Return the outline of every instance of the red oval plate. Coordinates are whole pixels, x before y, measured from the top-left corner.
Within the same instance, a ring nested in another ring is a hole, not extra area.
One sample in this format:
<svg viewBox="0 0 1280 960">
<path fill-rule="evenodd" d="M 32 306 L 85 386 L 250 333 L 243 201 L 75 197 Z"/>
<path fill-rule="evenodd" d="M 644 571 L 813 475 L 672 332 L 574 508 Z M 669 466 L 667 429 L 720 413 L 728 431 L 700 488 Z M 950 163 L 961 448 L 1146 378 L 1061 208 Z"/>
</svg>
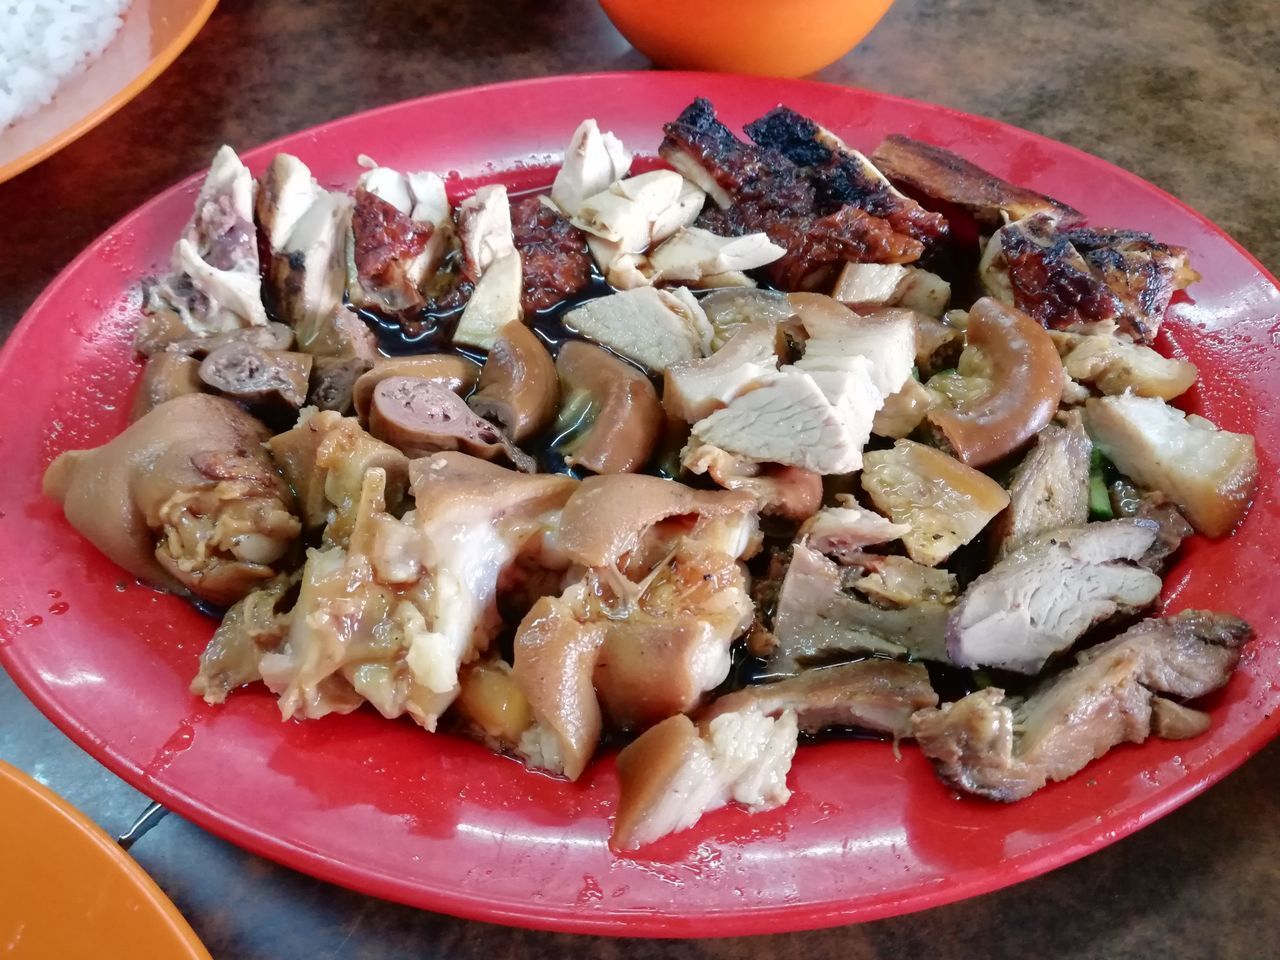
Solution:
<svg viewBox="0 0 1280 960">
<path fill-rule="evenodd" d="M 361 151 L 392 167 L 447 171 L 459 189 L 493 178 L 526 187 L 549 183 L 547 170 L 582 117 L 594 116 L 636 150 L 656 149 L 662 126 L 696 95 L 710 96 L 730 124 L 746 122 L 783 100 L 868 150 L 893 131 L 949 147 L 1012 180 L 1059 197 L 1102 223 L 1146 230 L 1190 249 L 1204 278 L 1173 311 L 1166 346 L 1198 363 L 1203 375 L 1187 403 L 1227 428 L 1257 435 L 1262 479 L 1256 507 L 1233 539 L 1193 543 L 1167 580 L 1166 605 L 1215 607 L 1247 616 L 1260 632 L 1230 685 L 1212 704 L 1214 728 L 1198 740 L 1119 748 L 1080 775 L 1011 806 L 959 798 L 939 784 L 917 750 L 869 742 L 834 742 L 800 749 L 790 778 L 796 795 L 786 808 L 760 816 L 726 808 L 633 858 L 615 858 L 605 847 L 617 781 L 609 758 L 572 785 L 534 774 L 473 744 L 380 719 L 371 712 L 284 725 L 263 689 L 236 694 L 223 708 L 209 708 L 185 690 L 212 625 L 183 601 L 136 586 L 79 537 L 38 491 L 42 468 L 62 449 L 101 443 L 121 429 L 138 367 L 129 354 L 139 277 L 163 263 L 189 212 L 197 178 L 168 190 L 121 221 L 75 260 L 32 307 L 0 358 L 0 438 L 7 462 L 0 480 L 0 658 L 30 698 L 80 745 L 136 787 L 218 834 L 289 866 L 372 894 L 470 918 L 569 931 L 683 937 L 782 931 L 876 918 L 934 906 L 1015 883 L 1094 851 L 1178 806 L 1238 765 L 1280 729 L 1280 593 L 1274 589 L 1275 538 L 1280 525 L 1274 452 L 1280 448 L 1280 291 L 1255 260 L 1195 212 L 1135 177 L 1079 151 L 995 122 L 878 94 L 808 83 L 697 74 L 646 73 L 552 78 L 465 91 L 395 105 L 298 134 L 245 155 L 256 171 L 279 149 L 296 153 L 331 185 L 352 183 Z"/>
</svg>

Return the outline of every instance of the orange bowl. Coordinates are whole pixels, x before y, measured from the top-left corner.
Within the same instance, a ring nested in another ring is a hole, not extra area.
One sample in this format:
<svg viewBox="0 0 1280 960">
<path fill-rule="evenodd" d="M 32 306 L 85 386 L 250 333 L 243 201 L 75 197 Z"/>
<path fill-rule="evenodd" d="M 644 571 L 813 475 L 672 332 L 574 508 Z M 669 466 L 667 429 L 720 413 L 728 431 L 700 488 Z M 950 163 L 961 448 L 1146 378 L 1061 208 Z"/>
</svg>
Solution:
<svg viewBox="0 0 1280 960">
<path fill-rule="evenodd" d="M 207 20 L 218 0 L 134 0 L 125 15 L 123 26 L 103 51 L 86 69 L 61 83 L 51 102 L 0 133 L 0 184 L 57 151 L 97 125 L 137 95 L 182 52 Z"/>
<path fill-rule="evenodd" d="M 657 64 L 674 69 L 702 70 L 790 77 L 808 75 L 837 60 L 863 39 L 887 11 L 894 0 L 599 0 L 605 13 L 631 44 Z"/>
</svg>

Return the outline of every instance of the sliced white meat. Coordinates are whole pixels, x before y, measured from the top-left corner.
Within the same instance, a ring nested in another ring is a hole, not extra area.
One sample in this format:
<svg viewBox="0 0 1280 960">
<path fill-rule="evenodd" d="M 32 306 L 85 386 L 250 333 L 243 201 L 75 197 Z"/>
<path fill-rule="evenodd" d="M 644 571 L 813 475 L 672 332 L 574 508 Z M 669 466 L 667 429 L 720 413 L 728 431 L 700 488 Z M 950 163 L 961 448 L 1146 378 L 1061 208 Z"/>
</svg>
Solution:
<svg viewBox="0 0 1280 960">
<path fill-rule="evenodd" d="M 482 187 L 459 204 L 457 210 L 457 222 L 458 234 L 462 247 L 465 273 L 474 280 L 481 278 L 495 260 L 515 252 L 509 200 L 506 187 L 499 184 Z"/>
<path fill-rule="evenodd" d="M 486 350 L 491 349 L 506 325 L 523 318 L 521 302 L 522 282 L 522 265 L 519 253 L 513 249 L 491 262 L 481 277 L 464 309 L 454 333 L 454 341 L 459 344 Z"/>
<path fill-rule="evenodd" d="M 583 121 L 575 131 L 565 151 L 563 163 L 555 178 L 550 197 L 566 216 L 572 218 L 579 214 L 585 200 L 604 191 L 616 181 L 626 176 L 630 168 L 632 155 L 612 132 L 601 132 L 595 118 Z"/>
<path fill-rule="evenodd" d="M 933 317 L 940 317 L 945 313 L 950 301 L 950 284 L 935 274 L 917 267 L 895 264 L 851 263 L 843 268 L 832 294 L 833 298 L 856 310 L 886 307 L 901 307 L 918 311 Z"/>
<path fill-rule="evenodd" d="M 299 219 L 280 253 L 274 257 L 270 273 L 281 315 L 295 329 L 300 349 L 308 350 L 319 329 L 341 308 L 346 282 L 346 239 L 349 229 L 352 207 L 351 198 L 324 190 Z"/>
<path fill-rule="evenodd" d="M 795 366 L 808 371 L 841 368 L 850 357 L 863 357 L 870 361 L 874 381 L 883 399 L 899 391 L 911 375 L 916 353 L 916 327 L 911 310 L 889 309 L 859 315 L 831 298 L 816 294 L 791 294 L 789 298 L 796 310 L 807 337 L 803 356 Z"/>
<path fill-rule="evenodd" d="M 784 248 L 772 242 L 765 233 L 756 233 L 733 237 L 723 237 L 697 227 L 683 227 L 648 254 L 654 282 L 698 282 L 715 275 L 754 269 L 772 262 L 787 253 Z"/>
<path fill-rule="evenodd" d="M 325 191 L 318 184 L 305 164 L 295 156 L 281 153 L 276 155 L 260 179 L 256 204 L 257 221 L 264 231 L 272 255 L 282 253 L 299 220 Z"/>
<path fill-rule="evenodd" d="M 701 308 L 686 288 L 669 291 L 643 287 L 624 291 L 588 302 L 566 314 L 563 321 L 566 327 L 639 364 L 654 373 L 662 373 L 673 364 L 705 356 L 709 352 L 712 330 Z"/>
<path fill-rule="evenodd" d="M 666 370 L 663 393 L 663 404 L 669 414 L 692 424 L 728 404 L 737 396 L 777 372 L 778 331 L 772 322 L 762 321 L 740 326 L 726 344 L 709 357 L 689 360 L 671 365 Z"/>
</svg>

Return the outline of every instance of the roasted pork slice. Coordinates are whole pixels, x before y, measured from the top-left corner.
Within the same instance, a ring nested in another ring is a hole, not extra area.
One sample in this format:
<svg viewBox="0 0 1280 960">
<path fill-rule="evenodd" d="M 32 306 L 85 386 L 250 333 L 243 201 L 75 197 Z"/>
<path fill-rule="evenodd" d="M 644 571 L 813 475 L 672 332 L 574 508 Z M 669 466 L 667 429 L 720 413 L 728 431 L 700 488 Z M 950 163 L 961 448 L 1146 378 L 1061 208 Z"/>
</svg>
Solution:
<svg viewBox="0 0 1280 960">
<path fill-rule="evenodd" d="M 772 242 L 766 233 L 754 233 L 731 237 L 722 237 L 697 227 L 683 227 L 652 250 L 648 258 L 653 282 L 713 285 L 716 277 L 760 268 L 776 260 L 786 253 L 785 249 Z M 745 285 L 753 285 L 749 279 Z"/>
<path fill-rule="evenodd" d="M 818 212 L 831 212 L 849 204 L 889 222 L 897 232 L 927 244 L 946 236 L 949 227 L 943 215 L 925 209 L 895 188 L 867 157 L 847 145 L 835 134 L 785 106 L 780 106 L 745 127 L 745 131 L 758 146 L 778 152 L 797 165 L 814 188 Z"/>
<path fill-rule="evenodd" d="M 780 207 L 791 206 L 803 212 L 813 209 L 813 189 L 803 179 L 794 165 L 775 152 L 762 150 L 739 139 L 716 117 L 714 106 L 705 98 L 698 98 L 682 111 L 676 120 L 663 126 L 665 135 L 659 151 L 662 157 L 678 171 L 706 191 L 720 208 L 725 209 L 741 199 L 761 197 L 773 190 Z"/>
<path fill-rule="evenodd" d="M 782 805 L 791 797 L 785 781 L 795 751 L 798 731 L 794 713 L 785 710 L 776 720 L 752 709 L 716 716 L 703 732 L 685 715 L 676 715 L 655 726 L 624 748 L 617 759 L 620 793 L 610 846 L 619 851 L 631 851 L 695 824 L 703 814 L 735 801 L 755 813 Z"/>
<path fill-rule="evenodd" d="M 566 216 L 573 217 L 578 215 L 585 200 L 606 190 L 616 181 L 626 176 L 630 168 L 632 155 L 612 132 L 601 132 L 595 118 L 583 121 L 575 131 L 565 151 L 562 165 L 555 178 L 550 197 Z"/>
<path fill-rule="evenodd" d="M 599 742 L 603 727 L 601 711 L 592 679 L 607 629 L 603 623 L 582 622 L 571 603 L 552 597 L 541 597 L 520 623 L 514 642 L 513 679 L 526 699 L 535 721 L 518 737 L 517 752 L 529 765 L 575 780 L 581 775 Z"/>
<path fill-rule="evenodd" d="M 838 506 L 824 507 L 807 520 L 799 530 L 798 541 L 843 563 L 848 562 L 866 547 L 891 542 L 910 532 L 910 525 L 894 523 L 873 511 L 861 508 L 852 495 L 837 495 Z"/>
<path fill-rule="evenodd" d="M 267 275 L 280 316 L 294 329 L 300 349 L 311 352 L 326 325 L 333 323 L 335 314 L 343 309 L 342 301 L 346 285 L 346 245 L 352 214 L 352 202 L 349 197 L 321 190 L 306 211 L 298 219 L 279 253 L 274 254 Z"/>
<path fill-rule="evenodd" d="M 382 492 L 384 507 L 394 513 L 400 513 L 408 484 L 408 460 L 400 451 L 366 433 L 355 417 L 344 417 L 335 412 L 304 409 L 294 427 L 267 440 L 266 447 L 297 499 L 298 515 L 309 534 L 325 526 L 324 541 L 328 544 L 346 545 L 355 520 L 364 474 L 373 468 L 383 473 Z"/>
<path fill-rule="evenodd" d="M 1067 779 L 1120 743 L 1143 742 L 1150 733 L 1193 736 L 1197 726 L 1177 704 L 1153 694 L 1164 693 L 1193 700 L 1225 685 L 1239 660 L 1241 646 L 1252 634 L 1247 624 L 1235 617 L 1202 611 L 1186 611 L 1170 618 L 1145 620 L 1113 640 L 1080 653 L 1074 667 L 1042 683 L 1025 701 L 1010 704 L 999 688 L 987 688 L 941 708 L 922 710 L 913 720 L 913 733 L 945 782 L 964 791 L 1006 802 L 1022 799 L 1052 781 Z"/>
<path fill-rule="evenodd" d="M 1157 524 L 1147 520 L 1121 519 L 1050 532 L 1023 544 L 970 584 L 950 615 L 947 630 L 947 650 L 955 664 L 971 667 L 992 666 L 1028 674 L 1037 673 L 1052 655 L 1069 649 L 1090 627 L 1119 614 L 1130 614 L 1146 607 L 1158 598 L 1162 583 L 1157 575 L 1137 563 L 1157 540 Z"/>
<path fill-rule="evenodd" d="M 1054 331 L 1051 335 L 1061 355 L 1066 373 L 1074 380 L 1091 384 L 1104 395 L 1116 395 L 1131 392 L 1140 396 L 1157 398 L 1168 401 L 1181 395 L 1195 383 L 1198 373 L 1196 366 L 1188 361 L 1163 356 L 1150 347 L 1139 344 L 1103 325 L 1097 325 L 1089 334 L 1083 334 L 1066 331 Z"/>
<path fill-rule="evenodd" d="M 1040 432 L 1033 447 L 1015 470 L 1009 488 L 1010 504 L 993 525 L 992 536 L 1000 557 L 1041 534 L 1056 529 L 1083 525 L 1089 520 L 1089 490 L 1092 443 L 1086 433 L 1079 412 L 1068 413 L 1063 426 L 1049 425 Z"/>
<path fill-rule="evenodd" d="M 954 153 L 943 148 L 901 135 L 894 134 L 886 137 L 872 155 L 871 160 L 890 181 L 925 197 L 964 207 L 984 223 L 996 225 L 1002 222 L 1003 216 L 1015 220 L 1035 214 L 1046 214 L 1065 223 L 1078 223 L 1084 218 L 1079 212 L 1054 199 L 1001 179 Z"/>
<path fill-rule="evenodd" d="M 522 322 L 523 273 L 520 253 L 513 250 L 497 257 L 490 262 L 472 291 L 455 329 L 453 339 L 458 344 L 484 350 L 491 349 L 504 327 L 513 322 Z"/>
<path fill-rule="evenodd" d="M 255 184 L 248 170 L 229 146 L 218 150 L 196 198 L 195 209 L 172 253 L 172 272 L 166 278 L 145 284 L 143 305 L 144 317 L 137 334 L 138 347 L 155 347 L 168 340 L 211 335 L 242 327 L 266 325 L 267 319 L 261 298 L 257 240 L 253 216 Z"/>
<path fill-rule="evenodd" d="M 625 291 L 590 301 L 566 314 L 563 321 L 566 327 L 604 346 L 654 373 L 662 373 L 673 364 L 705 356 L 710 352 L 711 328 L 701 308 L 686 288 L 669 291 L 645 287 Z"/>
<path fill-rule="evenodd" d="M 1245 516 L 1257 485 L 1258 467 L 1253 436 L 1221 430 L 1205 418 L 1188 414 L 1159 400 L 1131 395 L 1090 399 L 1085 406 L 1085 424 L 1094 442 L 1122 473 L 1146 489 L 1163 491 L 1178 505 L 1198 531 L 1214 538 L 1226 535 Z"/>
<path fill-rule="evenodd" d="M 856 310 L 863 310 L 887 307 L 900 307 L 917 311 L 932 317 L 941 317 L 949 306 L 951 294 L 950 284 L 937 275 L 923 269 L 899 264 L 857 263 L 845 263 L 838 277 L 832 293 L 833 298 Z"/>
<path fill-rule="evenodd" d="M 759 384 L 777 372 L 779 333 L 773 322 L 757 321 L 739 326 L 725 344 L 708 357 L 688 360 L 670 365 L 665 374 L 662 401 L 667 413 L 688 423 L 693 423 L 728 405 L 735 397 Z"/>
<path fill-rule="evenodd" d="M 703 722 L 725 713 L 753 710 L 775 717 L 787 710 L 795 712 L 801 733 L 815 734 L 829 727 L 852 727 L 891 734 L 895 739 L 911 736 L 911 717 L 918 710 L 937 706 L 938 699 L 923 664 L 874 658 L 807 670 L 793 677 L 773 682 L 752 685 L 718 698 L 704 714 Z"/>
<path fill-rule="evenodd" d="M 514 247 L 519 252 L 522 269 L 521 307 L 525 315 L 531 315 L 585 289 L 592 282 L 591 259 L 583 233 L 542 197 L 525 197 L 510 205 Z"/>
<path fill-rule="evenodd" d="M 157 586 L 194 595 L 218 604 L 231 604 L 276 575 L 278 567 L 302 529 L 294 512 L 294 499 L 263 446 L 271 432 L 229 400 L 195 392 L 162 403 L 101 448 L 64 452 L 50 464 L 43 478 L 44 493 L 60 503 L 69 522 L 96 547 L 129 573 Z"/>
<path fill-rule="evenodd" d="M 597 474 L 631 473 L 642 469 L 652 456 L 661 436 L 665 419 L 662 407 L 652 383 L 641 371 L 599 347 L 583 341 L 570 341 L 562 345 L 554 364 L 564 400 L 556 424 L 556 447 L 569 467 L 583 467 Z"/>
<path fill-rule="evenodd" d="M 751 459 L 737 456 L 711 445 L 699 445 L 683 452 L 682 461 L 684 468 L 696 475 L 708 474 L 720 487 L 749 494 L 756 500 L 758 510 L 764 515 L 779 516 L 792 521 L 802 521 L 813 515 L 820 507 L 823 495 L 823 482 L 820 474 L 797 467 L 760 463 Z"/>
<path fill-rule="evenodd" d="M 358 306 L 374 307 L 395 312 L 419 306 L 425 302 L 424 289 L 436 272 L 450 246 L 450 207 L 442 180 L 434 173 L 402 174 L 389 168 L 375 167 L 362 174 L 356 191 L 352 221 L 350 299 Z"/>
<path fill-rule="evenodd" d="M 911 527 L 902 538 L 908 554 L 915 561 L 928 566 L 937 566 L 961 546 L 973 540 L 1009 504 L 1009 496 L 995 480 L 936 449 L 908 440 L 898 440 L 892 449 L 869 452 L 865 456 L 861 482 L 876 508 L 896 522 Z"/>
<path fill-rule="evenodd" d="M 845 590 L 841 568 L 814 549 L 796 543 L 778 594 L 771 628 L 777 645 L 766 671 L 772 675 L 796 674 L 802 662 L 837 654 L 866 653 L 901 656 L 906 654 L 946 662 L 944 643 L 949 606 L 937 600 L 926 600 L 899 608 L 881 606 L 859 600 Z"/>
</svg>

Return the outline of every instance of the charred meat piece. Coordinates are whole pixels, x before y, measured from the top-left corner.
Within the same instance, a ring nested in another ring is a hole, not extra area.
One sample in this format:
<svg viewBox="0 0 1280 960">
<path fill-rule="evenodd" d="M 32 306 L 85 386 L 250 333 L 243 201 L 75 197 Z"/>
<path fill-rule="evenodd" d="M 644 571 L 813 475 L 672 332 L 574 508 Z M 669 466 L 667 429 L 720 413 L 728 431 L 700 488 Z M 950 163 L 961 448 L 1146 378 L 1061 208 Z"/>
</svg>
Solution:
<svg viewBox="0 0 1280 960">
<path fill-rule="evenodd" d="M 1092 444 L 1084 429 L 1080 413 L 1072 411 L 1064 426 L 1049 425 L 1040 432 L 1033 447 L 1016 469 L 1009 488 L 1010 504 L 993 526 L 993 539 L 998 545 L 998 556 L 1004 556 L 1024 543 L 1050 530 L 1083 525 L 1089 520 L 1089 472 Z"/>
<path fill-rule="evenodd" d="M 1056 200 L 1001 179 L 956 154 L 937 146 L 896 134 L 886 137 L 870 159 L 891 181 L 920 195 L 964 207 L 986 224 L 1000 224 L 1002 213 L 1015 220 L 1034 214 L 1047 214 L 1065 223 L 1079 223 L 1083 218 L 1079 212 Z"/>
<path fill-rule="evenodd" d="M 897 232 L 926 244 L 947 236 L 948 226 L 944 216 L 925 209 L 896 190 L 865 156 L 851 149 L 836 136 L 813 121 L 784 106 L 780 106 L 745 127 L 745 131 L 758 146 L 779 152 L 798 166 L 814 188 L 818 213 L 829 213 L 845 206 L 854 206 L 889 222 Z"/>
<path fill-rule="evenodd" d="M 588 286 L 591 281 L 591 260 L 583 233 L 541 197 L 530 196 L 511 203 L 511 221 L 515 248 L 519 251 L 523 269 L 521 302 L 525 314 L 548 307 Z"/>
<path fill-rule="evenodd" d="M 891 734 L 895 739 L 911 736 L 911 717 L 918 710 L 937 706 L 938 698 L 931 685 L 927 670 L 922 664 L 880 659 L 870 659 L 806 670 L 794 677 L 770 683 L 752 685 L 717 699 L 705 713 L 704 722 L 724 713 L 752 709 L 774 717 L 786 710 L 795 711 L 801 733 L 816 733 L 828 727 L 854 727 Z"/>
<path fill-rule="evenodd" d="M 436 229 L 432 223 L 415 221 L 411 216 L 369 190 L 362 187 L 356 190 L 352 219 L 353 255 L 357 278 L 362 288 L 380 296 L 383 306 L 390 310 L 405 310 L 421 304 L 423 299 L 415 278 L 410 275 L 412 265 L 426 250 Z"/>
<path fill-rule="evenodd" d="M 1121 742 L 1143 742 L 1151 732 L 1167 732 L 1181 738 L 1195 731 L 1186 722 L 1176 723 L 1170 715 L 1182 707 L 1152 695 L 1159 692 L 1193 700 L 1225 685 L 1239 660 L 1240 648 L 1252 633 L 1247 624 L 1229 615 L 1200 611 L 1185 611 L 1170 618 L 1145 620 L 1115 639 L 1079 654 L 1076 666 L 1041 684 L 1023 703 L 1007 703 L 1002 690 L 990 687 L 937 709 L 924 709 L 913 718 L 913 732 L 926 756 L 932 760 L 941 779 L 962 790 L 1005 802 L 1024 798 L 1050 782 L 1068 778 Z"/>
<path fill-rule="evenodd" d="M 964 667 L 992 666 L 1029 674 L 1037 673 L 1051 655 L 1065 650 L 1094 625 L 1117 614 L 1138 611 L 1155 601 L 1161 589 L 1160 578 L 1137 563 L 1155 543 L 1158 532 L 1155 522 L 1127 518 L 1044 534 L 1016 549 L 972 582 L 949 616 L 946 645 L 952 661 Z"/>
</svg>

